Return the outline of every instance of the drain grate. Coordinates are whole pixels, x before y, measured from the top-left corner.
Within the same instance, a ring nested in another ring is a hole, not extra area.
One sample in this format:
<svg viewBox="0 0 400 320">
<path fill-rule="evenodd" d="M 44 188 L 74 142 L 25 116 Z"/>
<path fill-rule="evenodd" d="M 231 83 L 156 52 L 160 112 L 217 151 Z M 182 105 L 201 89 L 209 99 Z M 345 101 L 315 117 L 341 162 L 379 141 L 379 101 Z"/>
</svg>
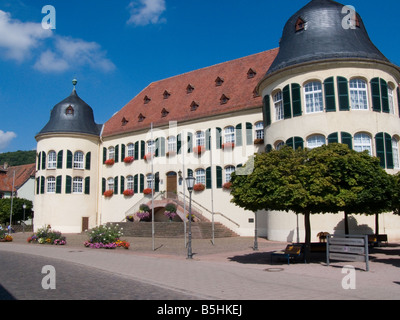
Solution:
<svg viewBox="0 0 400 320">
<path fill-rule="evenodd" d="M 284 268 L 268 268 L 263 271 L 272 272 L 279 272 L 284 271 Z"/>
</svg>

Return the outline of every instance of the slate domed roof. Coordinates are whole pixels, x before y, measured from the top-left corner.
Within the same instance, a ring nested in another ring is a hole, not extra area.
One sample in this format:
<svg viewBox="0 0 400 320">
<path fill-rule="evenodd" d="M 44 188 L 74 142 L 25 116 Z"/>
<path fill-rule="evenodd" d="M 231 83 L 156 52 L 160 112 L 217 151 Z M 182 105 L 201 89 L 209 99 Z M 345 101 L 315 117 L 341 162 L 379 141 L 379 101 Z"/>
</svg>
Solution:
<svg viewBox="0 0 400 320">
<path fill-rule="evenodd" d="M 39 132 L 38 136 L 43 134 L 54 133 L 78 133 L 89 134 L 99 136 L 101 131 L 102 125 L 95 124 L 92 108 L 87 104 L 78 96 L 74 87 L 72 92 L 69 97 L 68 97 L 56 105 L 54 107 L 51 112 L 50 120 L 43 129 Z"/>
<path fill-rule="evenodd" d="M 387 58 L 377 49 L 370 39 L 360 16 L 356 13 L 356 19 L 353 20 L 354 26 L 346 28 L 342 26 L 343 19 L 350 16 L 349 12 L 346 8 L 343 10 L 344 5 L 331 0 L 313 0 L 293 15 L 285 25 L 280 43 L 280 50 L 277 57 L 269 69 L 267 74 L 277 71 L 284 68 L 308 62 L 332 59 L 344 59 L 353 58 L 375 60 L 389 62 Z"/>
</svg>

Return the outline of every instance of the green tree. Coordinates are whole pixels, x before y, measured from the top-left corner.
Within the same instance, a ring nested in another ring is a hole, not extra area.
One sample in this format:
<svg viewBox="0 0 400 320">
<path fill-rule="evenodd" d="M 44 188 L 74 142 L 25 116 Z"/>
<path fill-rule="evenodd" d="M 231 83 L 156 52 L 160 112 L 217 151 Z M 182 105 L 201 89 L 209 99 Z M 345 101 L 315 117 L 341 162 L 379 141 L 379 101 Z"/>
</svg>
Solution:
<svg viewBox="0 0 400 320">
<path fill-rule="evenodd" d="M 32 210 L 33 204 L 32 206 L 32 201 L 26 199 L 18 198 L 13 198 L 13 203 L 12 222 L 23 220 L 24 214 L 23 204 L 27 205 L 26 206 L 25 213 L 25 219 L 32 218 L 33 214 Z M 8 225 L 10 220 L 11 202 L 11 198 L 6 198 L 4 199 L 0 199 L 0 223 Z"/>
</svg>

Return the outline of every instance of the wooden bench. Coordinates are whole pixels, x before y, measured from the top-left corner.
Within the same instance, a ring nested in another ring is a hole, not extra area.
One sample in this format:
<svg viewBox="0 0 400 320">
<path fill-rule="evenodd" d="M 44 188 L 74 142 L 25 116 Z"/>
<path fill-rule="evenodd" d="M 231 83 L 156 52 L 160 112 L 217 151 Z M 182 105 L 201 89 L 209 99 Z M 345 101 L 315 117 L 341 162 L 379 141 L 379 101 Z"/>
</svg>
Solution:
<svg viewBox="0 0 400 320">
<path fill-rule="evenodd" d="M 303 246 L 302 245 L 290 244 L 292 245 L 287 245 L 286 249 L 282 251 L 276 251 L 271 254 L 271 265 L 272 263 L 272 258 L 275 256 L 282 257 L 286 259 L 287 259 L 288 265 L 290 264 L 290 258 L 295 259 L 300 257 L 302 253 Z"/>
</svg>

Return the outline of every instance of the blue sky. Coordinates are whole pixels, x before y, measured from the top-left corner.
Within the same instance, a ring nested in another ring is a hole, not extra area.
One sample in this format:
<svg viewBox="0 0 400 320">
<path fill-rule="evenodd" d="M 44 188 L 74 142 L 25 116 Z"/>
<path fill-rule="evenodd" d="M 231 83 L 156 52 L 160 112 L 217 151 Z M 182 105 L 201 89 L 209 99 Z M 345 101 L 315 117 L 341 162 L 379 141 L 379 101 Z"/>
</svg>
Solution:
<svg viewBox="0 0 400 320">
<path fill-rule="evenodd" d="M 36 142 L 34 137 L 48 121 L 51 108 L 69 95 L 72 90 L 71 79 L 78 78 L 77 92 L 94 110 L 96 123 L 104 123 L 150 83 L 179 74 L 278 47 L 283 27 L 289 17 L 310 0 L 230 0 L 120 0 L 116 1 L 104 0 L 0 0 L 0 152 L 36 149 Z M 353 5 L 362 17 L 372 41 L 393 63 L 400 65 L 400 43 L 398 35 L 398 13 L 400 6 L 399 0 L 387 0 L 383 2 L 368 0 L 348 0 L 346 4 Z M 55 8 L 55 29 L 43 29 L 42 22 L 49 12 L 41 13 L 46 4 Z"/>
</svg>

